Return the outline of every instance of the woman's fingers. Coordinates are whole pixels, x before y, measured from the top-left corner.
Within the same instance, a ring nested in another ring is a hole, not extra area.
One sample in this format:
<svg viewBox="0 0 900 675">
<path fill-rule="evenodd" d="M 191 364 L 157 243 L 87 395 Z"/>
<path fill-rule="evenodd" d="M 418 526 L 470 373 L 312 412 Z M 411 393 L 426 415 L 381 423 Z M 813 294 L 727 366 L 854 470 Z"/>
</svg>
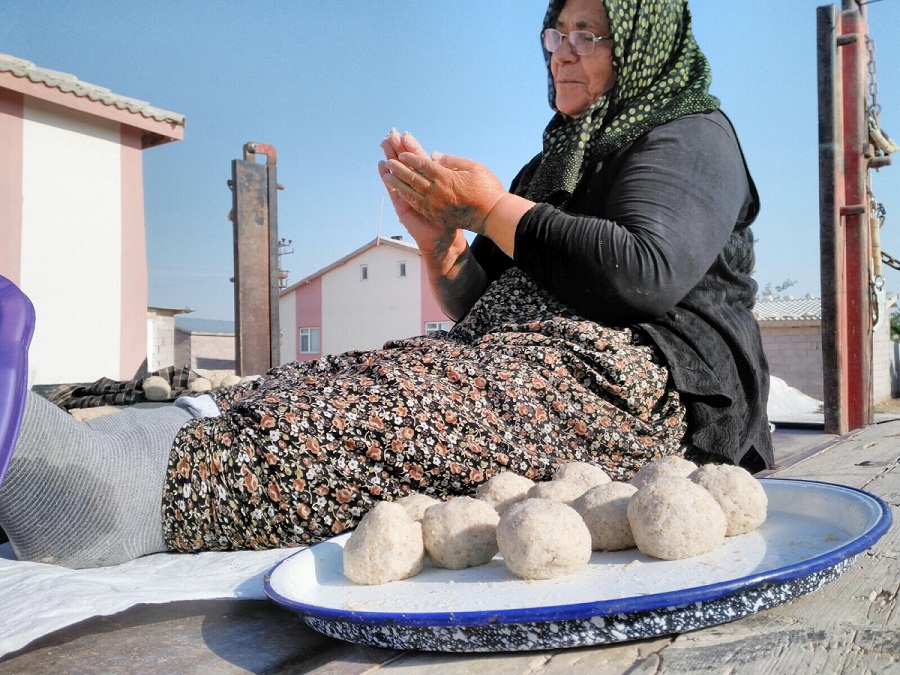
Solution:
<svg viewBox="0 0 900 675">
<path fill-rule="evenodd" d="M 405 150 L 414 154 L 427 158 L 429 156 L 412 134 L 406 131 L 400 138 Z"/>
<path fill-rule="evenodd" d="M 410 187 L 419 192 L 424 192 L 428 190 L 432 187 L 432 180 L 425 174 L 424 169 L 418 169 L 421 165 L 419 161 L 421 158 L 410 153 L 402 153 L 400 157 L 406 157 L 407 161 L 402 159 L 394 160 L 388 160 L 387 165 L 392 175 Z"/>
<path fill-rule="evenodd" d="M 423 157 L 428 157 L 426 152 L 415 138 L 408 131 L 401 134 L 394 128 L 388 134 L 381 142 L 381 147 L 385 155 L 386 159 L 396 159 L 401 153 L 406 152 Z"/>
</svg>

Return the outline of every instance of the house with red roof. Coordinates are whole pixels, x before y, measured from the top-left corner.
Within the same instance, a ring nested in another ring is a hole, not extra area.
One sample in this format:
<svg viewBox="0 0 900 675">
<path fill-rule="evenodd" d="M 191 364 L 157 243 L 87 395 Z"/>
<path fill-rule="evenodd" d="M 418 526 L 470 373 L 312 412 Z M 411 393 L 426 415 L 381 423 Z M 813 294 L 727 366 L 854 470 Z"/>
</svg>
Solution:
<svg viewBox="0 0 900 675">
<path fill-rule="evenodd" d="M 279 320 L 282 337 L 280 359 L 282 363 L 311 360 L 327 354 L 337 354 L 350 350 L 380 348 L 389 340 L 421 335 L 440 330 L 449 330 L 454 324 L 442 311 L 432 293 L 418 246 L 399 237 L 379 237 L 285 289 L 279 296 Z"/>
<path fill-rule="evenodd" d="M 0 273 L 21 287 L 35 304 L 37 323 L 29 358 L 33 384 L 84 382 L 100 378 L 131 379 L 148 357 L 148 294 L 142 162 L 143 150 L 182 139 L 185 117 L 82 81 L 72 75 L 42 68 L 14 56 L 0 54 L 0 215 Z"/>
</svg>

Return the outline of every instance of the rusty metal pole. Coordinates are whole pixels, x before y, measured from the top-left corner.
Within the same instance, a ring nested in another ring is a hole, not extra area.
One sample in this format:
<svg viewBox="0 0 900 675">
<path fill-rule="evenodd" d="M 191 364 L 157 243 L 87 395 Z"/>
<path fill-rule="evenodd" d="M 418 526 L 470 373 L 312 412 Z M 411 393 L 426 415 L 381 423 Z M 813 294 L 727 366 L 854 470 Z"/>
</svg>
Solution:
<svg viewBox="0 0 900 675">
<path fill-rule="evenodd" d="M 819 154 L 820 158 L 820 233 L 822 264 L 822 327 L 825 404 L 825 432 L 838 434 L 873 423 L 872 384 L 872 327 L 868 261 L 870 254 L 869 207 L 866 195 L 867 145 L 865 106 L 866 23 L 863 9 L 853 0 L 843 0 L 843 9 L 838 15 L 834 6 L 818 7 Z"/>
<path fill-rule="evenodd" d="M 820 242 L 823 376 L 825 433 L 840 434 L 847 430 L 844 355 L 846 340 L 844 333 L 846 310 L 842 279 L 844 266 L 844 231 L 838 205 L 844 192 L 841 102 L 842 93 L 837 44 L 837 12 L 834 5 L 817 8 L 817 69 L 819 121 Z"/>
<path fill-rule="evenodd" d="M 244 147 L 244 159 L 232 161 L 232 178 L 229 183 L 233 198 L 232 218 L 234 230 L 235 338 L 236 374 L 244 376 L 262 374 L 279 363 L 280 338 L 278 308 L 278 239 L 277 216 L 277 153 L 272 146 L 259 143 L 247 143 Z M 266 164 L 256 163 L 256 155 L 265 155 Z"/>
<path fill-rule="evenodd" d="M 869 263 L 871 251 L 869 216 L 869 201 L 866 191 L 868 137 L 866 117 L 866 43 L 867 27 L 863 7 L 850 0 L 844 0 L 844 9 L 841 14 L 841 36 L 839 40 L 843 83 L 844 171 L 844 204 L 841 209 L 846 231 L 846 271 L 848 360 L 847 367 L 848 425 L 851 430 L 874 423 L 872 380 L 872 354 L 873 344 Z"/>
</svg>

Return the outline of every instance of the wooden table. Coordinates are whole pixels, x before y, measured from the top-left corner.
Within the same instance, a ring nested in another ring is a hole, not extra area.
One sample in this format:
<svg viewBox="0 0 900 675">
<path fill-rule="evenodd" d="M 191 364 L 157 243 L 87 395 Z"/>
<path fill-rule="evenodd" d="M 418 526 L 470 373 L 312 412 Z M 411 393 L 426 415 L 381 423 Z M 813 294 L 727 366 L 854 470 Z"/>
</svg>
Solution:
<svg viewBox="0 0 900 675">
<path fill-rule="evenodd" d="M 308 672 L 341 675 L 396 669 L 407 675 L 482 673 L 657 673 L 900 673 L 900 608 L 897 603 L 900 580 L 900 526 L 896 525 L 846 573 L 823 589 L 788 604 L 731 623 L 683 634 L 622 644 L 558 651 L 464 655 L 402 652 L 348 644 L 322 636 L 307 628 L 296 616 L 268 602 L 227 600 L 138 606 L 115 616 L 93 619 L 55 633 L 0 661 L 0 673 L 183 673 Z M 891 503 L 896 521 L 900 495 L 900 421 L 890 421 L 844 437 L 809 444 L 807 452 L 793 456 L 773 475 L 834 482 L 864 489 Z"/>
</svg>

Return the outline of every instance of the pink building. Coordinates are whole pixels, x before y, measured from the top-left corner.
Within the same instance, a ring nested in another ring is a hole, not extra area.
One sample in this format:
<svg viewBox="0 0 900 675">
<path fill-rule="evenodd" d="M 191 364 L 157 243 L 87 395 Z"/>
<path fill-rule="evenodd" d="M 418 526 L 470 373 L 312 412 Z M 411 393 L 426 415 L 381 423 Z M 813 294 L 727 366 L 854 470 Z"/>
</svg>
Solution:
<svg viewBox="0 0 900 675">
<path fill-rule="evenodd" d="M 38 323 L 29 356 L 33 385 L 90 381 L 103 376 L 124 380 L 133 377 L 148 355 L 147 318 L 147 273 L 142 163 L 142 150 L 183 138 L 184 117 L 79 80 L 74 76 L 41 68 L 24 60 L 0 53 L 0 259 L 0 273 L 19 285 L 35 304 Z"/>
<path fill-rule="evenodd" d="M 281 334 L 281 363 L 299 360 L 312 360 L 326 354 L 335 354 L 354 349 L 377 349 L 390 340 L 420 335 L 437 330 L 448 330 L 453 324 L 441 310 L 431 292 L 420 251 L 415 244 L 396 238 L 377 238 L 330 265 L 290 286 L 280 294 L 279 307 Z"/>
</svg>

